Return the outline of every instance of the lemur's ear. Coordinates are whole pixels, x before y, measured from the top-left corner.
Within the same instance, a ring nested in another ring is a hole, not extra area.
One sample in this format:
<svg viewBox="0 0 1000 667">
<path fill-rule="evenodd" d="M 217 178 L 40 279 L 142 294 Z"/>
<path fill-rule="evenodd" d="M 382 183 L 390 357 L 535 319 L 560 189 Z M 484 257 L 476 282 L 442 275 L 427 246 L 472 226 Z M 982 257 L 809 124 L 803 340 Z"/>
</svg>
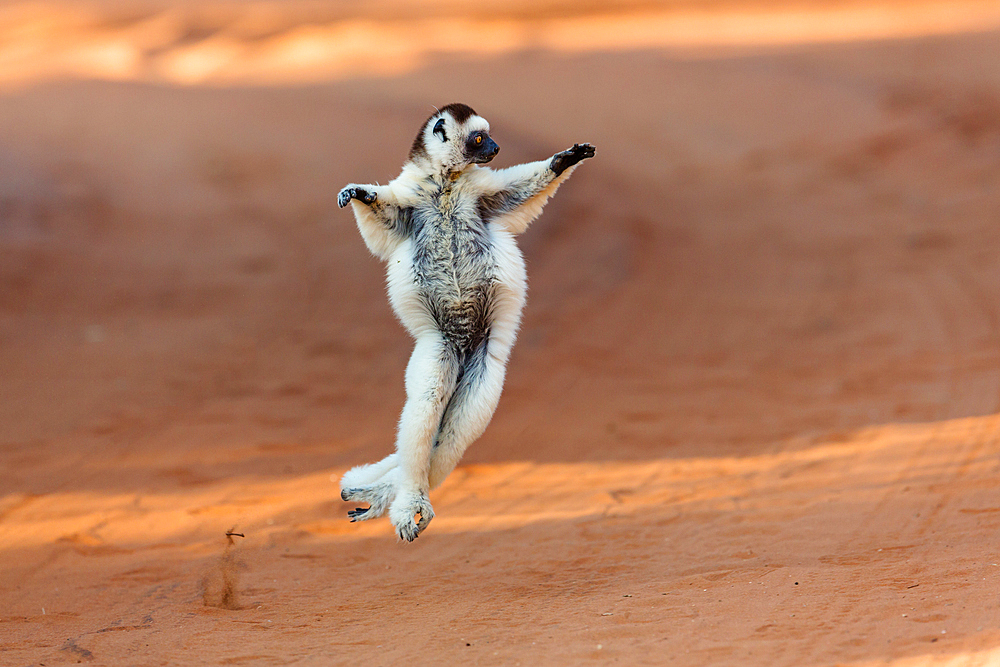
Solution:
<svg viewBox="0 0 1000 667">
<path fill-rule="evenodd" d="M 438 135 L 443 142 L 447 142 L 447 136 L 444 129 L 445 122 L 445 118 L 441 117 L 436 123 L 432 132 L 433 134 Z"/>
</svg>

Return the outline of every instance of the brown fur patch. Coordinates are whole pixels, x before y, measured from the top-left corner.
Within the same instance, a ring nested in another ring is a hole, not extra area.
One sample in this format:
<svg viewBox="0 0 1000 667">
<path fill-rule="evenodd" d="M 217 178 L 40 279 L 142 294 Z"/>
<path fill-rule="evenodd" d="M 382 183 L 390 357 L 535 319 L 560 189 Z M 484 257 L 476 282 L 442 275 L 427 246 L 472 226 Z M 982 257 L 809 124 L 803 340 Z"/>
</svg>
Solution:
<svg viewBox="0 0 1000 667">
<path fill-rule="evenodd" d="M 467 105 L 460 103 L 452 103 L 440 109 L 439 114 L 434 114 L 437 115 L 447 113 L 453 117 L 457 123 L 461 124 L 466 122 L 471 117 L 478 114 L 471 108 Z"/>
</svg>

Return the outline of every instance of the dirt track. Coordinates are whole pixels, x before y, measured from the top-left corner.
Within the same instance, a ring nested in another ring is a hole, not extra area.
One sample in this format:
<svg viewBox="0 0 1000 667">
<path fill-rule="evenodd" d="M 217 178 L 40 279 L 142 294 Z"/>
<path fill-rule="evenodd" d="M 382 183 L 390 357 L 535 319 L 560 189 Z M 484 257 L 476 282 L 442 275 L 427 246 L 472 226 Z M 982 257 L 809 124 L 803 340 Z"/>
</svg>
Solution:
<svg viewBox="0 0 1000 667">
<path fill-rule="evenodd" d="M 536 48 L 430 54 L 373 77 L 355 77 L 334 60 L 283 86 L 280 62 L 259 82 L 222 70 L 189 86 L 140 68 L 112 77 L 66 72 L 55 48 L 30 76 L 1 76 L 0 136 L 0 665 L 365 664 L 988 665 L 1000 661 L 1000 489 L 1000 31 L 906 30 L 869 41 L 801 38 L 770 43 Z M 499 413 L 462 465 L 432 497 L 437 518 L 415 544 L 399 544 L 386 521 L 349 525 L 332 475 L 390 452 L 410 344 L 385 303 L 381 265 L 369 257 L 348 213 L 335 209 L 340 185 L 393 178 L 430 106 L 464 100 L 492 121 L 501 166 L 543 157 L 580 140 L 597 144 L 600 156 L 581 167 L 522 240 L 532 288 Z M 179 45 L 216 44 L 236 32 L 200 25 Z M 94 31 L 129 39 L 145 32 L 119 18 Z M 533 19 L 512 4 L 510 21 L 530 32 Z M 1 15 L 0 32 L 22 20 Z"/>
</svg>

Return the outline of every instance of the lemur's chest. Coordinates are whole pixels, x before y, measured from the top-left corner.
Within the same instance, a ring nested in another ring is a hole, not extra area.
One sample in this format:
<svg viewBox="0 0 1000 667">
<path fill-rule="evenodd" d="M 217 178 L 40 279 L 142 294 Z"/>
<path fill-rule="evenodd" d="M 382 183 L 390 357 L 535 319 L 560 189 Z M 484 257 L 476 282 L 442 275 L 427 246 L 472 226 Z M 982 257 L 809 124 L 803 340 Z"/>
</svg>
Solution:
<svg viewBox="0 0 1000 667">
<path fill-rule="evenodd" d="M 418 284 L 446 278 L 449 283 L 456 283 L 459 287 L 489 280 L 495 265 L 494 249 L 490 229 L 478 219 L 460 215 L 446 216 L 434 212 L 425 216 L 413 239 L 413 261 Z"/>
<path fill-rule="evenodd" d="M 444 187 L 429 193 L 424 202 L 415 208 L 414 215 L 416 223 L 413 241 L 415 267 L 420 284 L 446 274 L 450 283 L 457 283 L 459 287 L 488 281 L 495 263 L 492 233 L 480 216 L 476 206 L 476 200 L 459 186 Z"/>
<path fill-rule="evenodd" d="M 413 294 L 444 336 L 463 349 L 471 349 L 477 346 L 486 334 L 492 305 L 495 301 L 499 279 L 495 248 L 491 230 L 481 220 L 473 207 L 452 198 L 440 201 L 430 200 L 425 207 L 417 207 L 414 212 L 415 226 L 411 242 L 412 280 Z"/>
</svg>

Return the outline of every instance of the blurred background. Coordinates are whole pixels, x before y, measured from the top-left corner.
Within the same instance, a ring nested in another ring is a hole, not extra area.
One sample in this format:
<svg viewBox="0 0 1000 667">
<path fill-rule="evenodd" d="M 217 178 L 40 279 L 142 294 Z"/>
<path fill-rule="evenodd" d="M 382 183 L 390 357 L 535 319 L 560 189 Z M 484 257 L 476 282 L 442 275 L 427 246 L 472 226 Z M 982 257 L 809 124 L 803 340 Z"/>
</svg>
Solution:
<svg viewBox="0 0 1000 667">
<path fill-rule="evenodd" d="M 288 465 L 323 466 L 379 456 L 390 449 L 410 343 L 385 303 L 381 265 L 367 254 L 349 213 L 335 209 L 335 194 L 345 182 L 386 182 L 397 175 L 412 138 L 433 107 L 464 100 L 489 119 L 503 150 L 499 167 L 539 158 L 585 140 L 601 149 L 522 240 L 533 288 L 497 423 L 470 454 L 475 460 L 658 457 L 691 447 L 764 446 L 779 438 L 882 423 L 995 412 L 1000 398 L 997 262 L 1000 156 L 1000 50 L 996 3 L 723 1 L 611 2 L 354 2 L 134 2 L 4 3 L 0 16 L 0 416 L 5 449 L 35 456 L 73 441 L 61 463 L 78 475 L 92 455 L 131 457 L 148 450 L 143 475 L 197 449 L 200 464 L 248 465 L 247 450 L 273 443 L 309 448 Z M 45 478 L 18 464 L 5 484 L 43 492 Z"/>
<path fill-rule="evenodd" d="M 388 525 L 347 526 L 331 475 L 391 452 L 411 342 L 388 309 L 381 264 L 368 254 L 349 212 L 336 209 L 336 193 L 346 182 L 387 182 L 397 175 L 417 130 L 435 106 L 464 101 L 489 120 L 501 150 L 494 167 L 543 158 L 581 141 L 598 147 L 520 240 L 529 267 L 529 302 L 498 413 L 484 437 L 469 450 L 454 487 L 511 462 L 558 466 L 805 456 L 821 443 L 871 443 L 871 429 L 987 418 L 1000 410 L 1000 5 L 994 0 L 737 0 L 505 1 L 109 0 L 6 2 L 0 3 L 0 516 L 23 563 L 66 540 L 76 550 L 171 540 L 203 544 L 231 522 L 309 532 L 300 516 L 312 516 L 316 535 L 390 539 Z M 951 470 L 989 459 L 981 450 L 927 462 L 906 441 L 891 459 L 907 469 Z M 888 461 L 879 469 L 838 468 L 889 494 L 908 483 Z M 995 454 L 996 422 L 974 422 L 948 437 L 956 449 L 975 435 Z M 292 484 L 243 504 L 231 500 L 237 484 Z M 162 494 L 161 514 L 129 509 L 138 494 Z M 803 498 L 861 492 L 858 486 L 831 491 L 816 480 Z M 296 497 L 296 479 L 322 479 L 313 496 Z M 287 500 L 285 518 L 261 509 L 275 496 Z M 887 511 L 883 501 L 865 496 L 868 519 Z M 566 493 L 592 493 L 566 472 Z M 139 522 L 115 534 L 115 518 Z"/>
</svg>

